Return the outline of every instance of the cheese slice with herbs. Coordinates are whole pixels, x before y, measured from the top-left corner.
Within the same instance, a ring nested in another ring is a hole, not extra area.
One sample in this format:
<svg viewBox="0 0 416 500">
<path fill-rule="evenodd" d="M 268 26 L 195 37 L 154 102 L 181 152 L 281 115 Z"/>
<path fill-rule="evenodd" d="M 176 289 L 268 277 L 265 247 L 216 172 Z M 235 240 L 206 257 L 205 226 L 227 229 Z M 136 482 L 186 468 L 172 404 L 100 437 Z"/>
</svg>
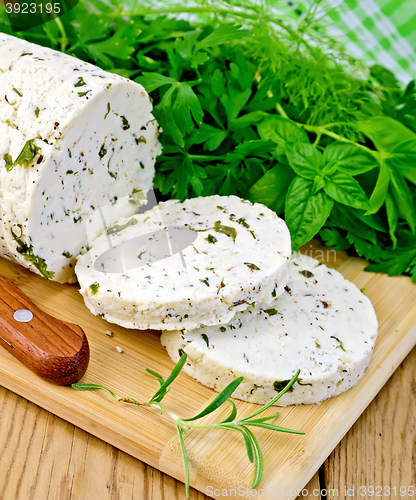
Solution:
<svg viewBox="0 0 416 500">
<path fill-rule="evenodd" d="M 0 193 L 0 254 L 56 281 L 65 282 L 76 282 L 73 266 L 76 256 L 87 247 L 86 219 L 99 207 L 131 194 L 135 190 L 152 188 L 155 158 L 160 151 L 158 139 L 158 126 L 151 113 L 152 105 L 143 87 L 118 75 L 111 74 L 75 58 L 4 34 L 0 34 Z"/>
<path fill-rule="evenodd" d="M 92 313 L 127 328 L 148 329 L 192 329 L 204 325 L 214 325 L 230 321 L 236 313 L 258 302 L 267 305 L 278 295 L 282 293 L 287 282 L 291 249 L 290 234 L 283 220 L 265 206 L 251 203 L 234 196 L 224 197 L 217 195 L 186 200 L 182 203 L 172 199 L 131 218 L 124 218 L 92 242 L 90 251 L 79 257 L 76 267 L 76 271 L 86 305 Z"/>
<path fill-rule="evenodd" d="M 205 327 L 190 331 L 164 331 L 160 340 L 176 363 L 183 352 L 187 354 L 187 361 L 183 370 L 203 384 L 220 392 L 233 380 L 241 376 L 245 378 L 233 396 L 252 403 L 264 404 L 274 398 L 300 368 L 300 376 L 290 390 L 276 404 L 280 406 L 317 403 L 347 390 L 358 382 L 369 364 L 377 334 L 377 319 L 371 302 L 354 284 L 348 281 L 338 272 L 307 256 L 295 252 L 291 262 L 291 276 L 284 293 L 266 307 L 249 307 L 245 312 L 240 312 L 227 325 Z"/>
</svg>

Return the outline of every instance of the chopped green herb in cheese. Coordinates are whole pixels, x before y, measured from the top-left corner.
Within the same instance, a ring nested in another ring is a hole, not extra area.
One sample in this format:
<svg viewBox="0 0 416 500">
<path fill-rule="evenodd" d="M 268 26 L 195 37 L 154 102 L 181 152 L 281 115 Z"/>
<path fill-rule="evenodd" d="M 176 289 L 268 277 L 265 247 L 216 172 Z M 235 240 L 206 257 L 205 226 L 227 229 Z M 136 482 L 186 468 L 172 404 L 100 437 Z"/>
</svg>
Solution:
<svg viewBox="0 0 416 500">
<path fill-rule="evenodd" d="M 5 157 L 7 170 L 9 171 L 13 168 L 18 165 L 22 166 L 25 168 L 32 164 L 34 159 L 38 153 L 42 149 L 34 144 L 35 139 L 27 140 L 16 160 L 11 164 L 11 156 L 7 154 Z M 8 157 L 6 161 L 6 156 Z"/>
<path fill-rule="evenodd" d="M 12 228 L 10 228 L 11 233 L 14 240 L 18 245 L 16 249 L 17 252 L 22 255 L 24 259 L 33 264 L 38 270 L 45 278 L 50 279 L 54 277 L 55 273 L 47 270 L 47 266 L 45 260 L 39 256 L 35 255 L 34 252 L 33 245 L 29 245 L 22 241 L 23 229 L 21 224 L 17 224 L 21 232 L 20 236 L 17 236 L 14 232 Z"/>
<path fill-rule="evenodd" d="M 93 282 L 89 287 L 91 290 L 92 295 L 96 295 L 98 292 L 100 286 L 98 282 Z"/>
<path fill-rule="evenodd" d="M 74 87 L 81 87 L 86 85 L 85 80 L 84 82 L 83 77 L 80 76 L 77 81 L 74 85 Z"/>
<path fill-rule="evenodd" d="M 225 234 L 230 237 L 231 237 L 233 241 L 234 243 L 237 235 L 236 229 L 232 227 L 226 226 L 221 224 L 219 220 L 214 223 L 214 230 L 217 232 Z"/>
<path fill-rule="evenodd" d="M 124 130 L 128 130 L 130 127 L 130 125 L 128 121 L 125 116 L 122 115 L 121 117 L 122 121 L 122 129 Z"/>
</svg>

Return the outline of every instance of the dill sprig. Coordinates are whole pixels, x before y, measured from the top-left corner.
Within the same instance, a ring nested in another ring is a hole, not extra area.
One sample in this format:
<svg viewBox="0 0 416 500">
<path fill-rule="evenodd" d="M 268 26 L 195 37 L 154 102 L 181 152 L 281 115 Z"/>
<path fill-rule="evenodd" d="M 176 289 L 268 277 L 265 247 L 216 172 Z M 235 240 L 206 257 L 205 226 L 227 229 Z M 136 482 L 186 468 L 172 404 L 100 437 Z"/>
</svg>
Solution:
<svg viewBox="0 0 416 500">
<path fill-rule="evenodd" d="M 271 92 L 287 103 L 290 111 L 294 114 L 293 118 L 311 125 L 320 125 L 334 122 L 343 123 L 336 129 L 341 135 L 353 140 L 363 137 L 348 123 L 363 117 L 359 107 L 365 102 L 372 101 L 368 91 L 378 93 L 379 82 L 369 80 L 369 71 L 365 65 L 348 53 L 341 42 L 328 34 L 327 27 L 330 22 L 321 0 L 312 1 L 307 9 L 301 7 L 296 9 L 290 7 L 284 2 L 275 2 L 275 9 L 265 2 L 254 2 L 250 0 L 195 0 L 184 2 L 172 0 L 168 2 L 142 2 L 140 7 L 120 8 L 111 14 L 115 20 L 128 16 L 133 20 L 140 18 L 154 19 L 158 16 L 188 15 L 193 28 L 204 30 L 208 25 L 217 30 L 219 26 L 235 23 L 250 31 L 250 36 L 240 41 L 230 36 L 228 42 L 238 46 L 256 67 L 258 80 L 271 73 Z M 174 31 L 174 37 L 184 35 L 179 31 Z"/>
<path fill-rule="evenodd" d="M 252 484 L 253 489 L 259 484 L 262 477 L 264 465 L 263 455 L 259 442 L 249 427 L 256 427 L 274 431 L 298 434 L 304 434 L 304 432 L 293 430 L 272 424 L 270 421 L 278 417 L 280 413 L 259 417 L 266 410 L 276 403 L 293 386 L 299 375 L 299 369 L 294 376 L 276 396 L 266 404 L 245 417 L 239 419 L 236 405 L 230 398 L 237 388 L 243 381 L 243 376 L 233 380 L 217 397 L 195 416 L 186 418 L 181 417 L 164 407 L 161 402 L 171 389 L 171 385 L 181 371 L 187 359 L 185 352 L 179 360 L 166 380 L 155 371 L 149 369 L 145 370 L 158 380 L 160 387 L 150 399 L 143 403 L 131 397 L 119 397 L 111 390 L 98 384 L 80 383 L 75 383 L 71 386 L 77 390 L 83 391 L 104 390 L 110 393 L 113 398 L 120 402 L 130 403 L 139 406 L 147 406 L 158 410 L 172 419 L 176 427 L 184 466 L 186 494 L 189 499 L 190 469 L 184 436 L 186 435 L 188 429 L 194 428 L 203 429 L 214 429 L 238 432 L 243 436 L 249 461 L 255 465 L 255 469 Z M 212 413 L 226 403 L 231 404 L 231 410 L 227 418 L 217 423 L 201 424 L 196 421 Z"/>
</svg>

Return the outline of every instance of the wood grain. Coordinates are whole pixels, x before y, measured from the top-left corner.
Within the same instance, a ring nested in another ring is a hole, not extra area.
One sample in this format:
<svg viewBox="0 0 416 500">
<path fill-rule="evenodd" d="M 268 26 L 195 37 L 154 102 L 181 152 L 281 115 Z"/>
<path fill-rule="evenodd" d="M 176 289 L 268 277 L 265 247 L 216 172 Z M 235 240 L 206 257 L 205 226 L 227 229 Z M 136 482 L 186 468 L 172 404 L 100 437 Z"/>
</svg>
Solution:
<svg viewBox="0 0 416 500">
<path fill-rule="evenodd" d="M 349 491 L 351 498 L 375 498 L 378 491 L 385 498 L 409 498 L 416 495 L 415 490 L 413 495 L 406 493 L 409 486 L 416 488 L 416 347 L 408 356 L 405 364 L 401 363 L 394 375 L 342 441 L 331 454 L 325 465 L 325 479 L 339 492 Z M 356 464 L 354 468 L 347 466 L 350 461 Z M 328 500 L 338 498 L 333 494 L 328 496 Z M 368 487 L 374 488 L 373 496 L 369 490 Z"/>
<path fill-rule="evenodd" d="M 369 368 L 359 384 L 344 394 L 320 404 L 284 408 L 278 421 L 281 425 L 306 431 L 306 436 L 280 435 L 260 429 L 256 433 L 264 452 L 265 464 L 262 487 L 278 486 L 282 490 L 303 488 L 415 344 L 416 338 L 416 287 L 405 277 L 392 278 L 362 272 L 366 262 L 342 254 L 325 253 L 317 245 L 302 250 L 328 262 L 366 291 L 375 306 L 379 321 L 380 329 L 373 358 Z M 171 421 L 153 410 L 117 404 L 107 393 L 79 393 L 69 388 L 53 386 L 37 378 L 5 352 L 0 354 L 0 383 L 92 434 L 178 479 L 183 480 L 183 469 L 176 442 L 175 428 Z M 165 376 L 170 373 L 173 365 L 160 343 L 157 332 L 136 332 L 117 327 L 92 316 L 84 306 L 76 287 L 50 283 L 16 266 L 0 261 L 0 271 L 19 285 L 26 294 L 48 313 L 67 321 L 77 322 L 86 332 L 91 346 L 91 362 L 83 381 L 105 385 L 121 396 L 130 395 L 142 401 L 149 399 L 156 389 L 157 382 L 144 371 L 148 367 L 155 369 Z M 193 430 L 186 435 L 186 443 L 191 463 L 191 485 L 204 493 L 209 485 L 224 488 L 239 486 L 250 486 L 254 467 L 247 461 L 243 442 L 233 435 Z M 217 395 L 184 374 L 180 374 L 166 400 L 166 404 L 174 413 L 186 416 L 196 413 Z M 253 410 L 254 405 L 237 401 L 237 407 L 242 414 Z M 104 334 L 109 328 L 115 335 L 110 339 Z M 283 493 L 274 498 L 295 498 Z M 124 350 L 120 355 L 115 346 L 119 346 Z"/>
<path fill-rule="evenodd" d="M 186 497 L 183 484 L 128 455 L 5 389 L 0 387 L 0 467 L 2 471 L 0 478 L 0 499 L 5 500 L 94 500 L 98 498 L 102 500 L 185 500 Z M 190 500 L 201 500 L 208 497 L 192 489 Z"/>
<path fill-rule="evenodd" d="M 0 499 L 5 500 L 103 500 L 185 500 L 184 484 L 115 448 L 7 390 L 0 388 L 0 486 Z M 325 482 L 321 484 L 317 473 L 303 489 L 309 493 L 300 496 L 298 500 L 322 500 L 320 490 L 325 489 L 329 492 L 328 499 L 345 499 L 344 486 L 350 490 L 364 484 L 396 485 L 392 471 L 400 475 L 400 485 L 415 485 L 414 449 L 415 437 L 416 401 L 415 393 L 408 391 L 415 379 L 416 347 L 403 362 L 385 386 L 325 463 Z M 387 442 L 383 444 L 386 433 L 390 435 L 397 408 L 395 397 L 400 389 L 404 390 L 399 403 L 407 402 L 408 410 L 407 425 L 403 425 L 394 432 L 394 439 L 387 438 Z M 207 496 L 191 488 L 191 500 L 208 500 Z M 360 446 L 370 440 L 378 441 L 378 448 L 383 447 L 383 453 L 376 453 L 369 443 Z M 377 428 L 368 427 L 368 421 L 380 420 L 380 408 L 385 413 Z M 384 495 L 384 499 L 400 498 L 400 496 Z M 397 464 L 397 454 L 404 458 Z M 340 495 L 332 495 L 337 488 Z M 376 498 L 355 496 L 350 498 Z"/>
<path fill-rule="evenodd" d="M 47 314 L 41 310 L 10 281 L 0 275 L 0 345 L 27 367 L 39 376 L 52 383 L 60 385 L 69 385 L 80 380 L 85 373 L 89 362 L 89 345 L 85 334 L 79 326 L 65 322 Z M 29 321 L 19 321 L 15 319 L 14 313 L 20 310 L 31 312 L 33 316 Z"/>
</svg>

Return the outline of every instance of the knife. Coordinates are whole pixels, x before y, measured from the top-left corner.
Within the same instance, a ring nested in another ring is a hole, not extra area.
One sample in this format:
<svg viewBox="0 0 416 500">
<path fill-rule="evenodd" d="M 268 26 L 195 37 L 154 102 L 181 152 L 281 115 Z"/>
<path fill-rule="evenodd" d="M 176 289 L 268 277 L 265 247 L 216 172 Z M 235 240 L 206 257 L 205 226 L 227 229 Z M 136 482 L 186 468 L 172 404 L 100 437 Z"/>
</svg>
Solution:
<svg viewBox="0 0 416 500">
<path fill-rule="evenodd" d="M 0 344 L 11 354 L 36 374 L 49 382 L 60 385 L 69 385 L 80 380 L 86 371 L 89 361 L 89 345 L 84 331 L 77 325 L 65 322 L 49 315 L 38 308 L 23 292 L 7 279 L 0 275 Z"/>
</svg>

